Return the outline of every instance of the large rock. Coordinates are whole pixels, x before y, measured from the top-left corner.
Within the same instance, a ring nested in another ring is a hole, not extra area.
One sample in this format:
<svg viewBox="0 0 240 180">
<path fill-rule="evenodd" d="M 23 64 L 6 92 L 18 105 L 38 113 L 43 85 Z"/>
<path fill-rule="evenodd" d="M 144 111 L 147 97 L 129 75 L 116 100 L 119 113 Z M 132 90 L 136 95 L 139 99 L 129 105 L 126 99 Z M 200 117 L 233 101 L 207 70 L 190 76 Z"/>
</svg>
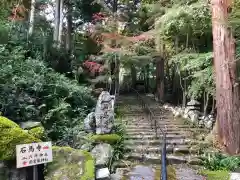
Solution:
<svg viewBox="0 0 240 180">
<path fill-rule="evenodd" d="M 37 127 L 42 126 L 41 122 L 29 121 L 25 122 L 22 122 L 20 125 L 21 128 L 24 129 L 31 129 Z"/>
<path fill-rule="evenodd" d="M 4 117 L 0 116 L 0 160 L 10 160 L 14 159 L 16 154 L 15 149 L 16 149 L 16 145 L 21 144 L 26 144 L 36 142 L 40 142 L 40 140 L 22 129 L 15 123 L 12 121 Z"/>
<path fill-rule="evenodd" d="M 188 102 L 187 105 L 188 106 L 199 106 L 200 104 L 201 103 L 195 100 L 192 100 Z"/>
<path fill-rule="evenodd" d="M 97 169 L 96 172 L 96 179 L 99 180 L 110 180 L 110 172 L 108 168 L 99 168 L 101 169 Z"/>
<path fill-rule="evenodd" d="M 114 173 L 116 174 L 111 174 L 110 177 L 111 180 L 122 180 L 123 176 L 120 174 Z"/>
<path fill-rule="evenodd" d="M 106 134 L 111 133 L 113 127 L 114 119 L 114 100 L 112 96 L 106 91 L 103 91 L 100 95 L 98 99 L 95 112 L 96 126 L 96 134 Z"/>
<path fill-rule="evenodd" d="M 193 124 L 197 124 L 199 119 L 199 114 L 197 112 L 193 111 L 189 111 L 188 116 L 189 114 L 190 119 Z"/>
<path fill-rule="evenodd" d="M 54 159 L 52 163 L 48 163 L 47 169 L 47 173 L 44 180 L 95 180 L 95 172 L 94 159 L 90 153 L 85 151 L 73 149 L 69 147 L 53 147 L 53 155 Z"/>
<path fill-rule="evenodd" d="M 95 122 L 95 116 L 94 112 L 91 112 L 91 114 L 90 112 L 84 120 L 84 130 L 89 133 L 95 132 L 95 125 L 96 127 Z"/>
<path fill-rule="evenodd" d="M 100 144 L 99 144 L 94 147 L 91 152 L 93 156 L 94 156 L 96 160 L 96 164 L 97 166 L 100 165 L 107 165 L 109 162 L 113 154 L 113 150 L 114 151 L 112 147 L 111 146 L 111 145 L 104 143 Z"/>
<path fill-rule="evenodd" d="M 230 173 L 230 180 L 239 180 L 240 178 L 240 173 Z"/>
<path fill-rule="evenodd" d="M 205 123 L 205 127 L 208 129 L 212 129 L 213 127 L 213 122 L 211 121 L 206 121 Z"/>
<path fill-rule="evenodd" d="M 0 162 L 0 180 L 27 180 L 27 173 L 26 168 L 23 168 L 17 169 L 15 163 L 11 163 L 7 162 L 9 163 Z"/>
<path fill-rule="evenodd" d="M 175 118 L 181 117 L 184 113 L 184 111 L 179 107 L 178 107 L 174 109 L 173 112 Z"/>
</svg>

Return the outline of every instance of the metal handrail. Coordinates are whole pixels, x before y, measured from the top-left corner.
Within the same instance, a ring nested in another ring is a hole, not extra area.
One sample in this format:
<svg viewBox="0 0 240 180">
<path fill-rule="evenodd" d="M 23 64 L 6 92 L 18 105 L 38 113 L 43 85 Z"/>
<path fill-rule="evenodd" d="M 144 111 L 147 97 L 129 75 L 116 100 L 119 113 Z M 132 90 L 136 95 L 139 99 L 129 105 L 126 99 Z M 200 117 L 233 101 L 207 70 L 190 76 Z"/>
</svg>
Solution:
<svg viewBox="0 0 240 180">
<path fill-rule="evenodd" d="M 154 118 L 155 115 L 154 114 L 147 103 L 145 102 L 143 97 L 142 97 L 138 91 L 132 88 L 131 88 L 136 94 L 139 100 L 141 101 L 142 109 L 146 111 L 146 112 L 149 116 L 149 119 L 151 123 L 151 127 L 153 130 L 153 118 L 154 120 L 154 125 L 155 129 L 156 137 L 158 137 L 158 129 L 159 129 L 162 135 L 162 143 L 161 160 L 161 180 L 167 180 L 167 166 L 166 149 L 166 134 L 164 130 L 160 127 L 157 126 L 157 123 L 156 118 Z"/>
</svg>

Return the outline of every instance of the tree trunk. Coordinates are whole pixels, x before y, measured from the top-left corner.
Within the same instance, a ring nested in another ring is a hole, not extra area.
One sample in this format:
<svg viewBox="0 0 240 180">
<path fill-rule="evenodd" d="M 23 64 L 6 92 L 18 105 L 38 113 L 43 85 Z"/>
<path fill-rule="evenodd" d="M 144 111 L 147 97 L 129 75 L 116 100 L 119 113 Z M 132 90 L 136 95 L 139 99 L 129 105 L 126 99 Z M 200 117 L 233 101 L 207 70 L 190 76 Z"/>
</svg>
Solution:
<svg viewBox="0 0 240 180">
<path fill-rule="evenodd" d="M 60 1 L 62 0 L 56 0 L 55 15 L 55 19 L 54 28 L 55 26 L 54 31 L 54 35 L 53 35 L 54 37 L 53 38 L 55 42 L 58 42 L 59 38 L 58 40 L 59 36 L 59 31 L 60 17 Z"/>
<path fill-rule="evenodd" d="M 136 84 L 137 78 L 136 69 L 134 65 L 132 65 L 131 68 L 131 72 L 132 86 L 135 90 L 136 88 Z"/>
<path fill-rule="evenodd" d="M 147 94 L 149 91 L 149 75 L 150 77 L 149 69 L 149 65 L 146 65 L 146 81 L 145 90 Z"/>
<path fill-rule="evenodd" d="M 164 59 L 161 57 L 157 57 L 156 66 L 156 84 L 157 92 L 158 100 L 160 101 L 164 101 Z"/>
<path fill-rule="evenodd" d="M 187 101 L 187 80 L 185 79 L 183 79 L 183 85 L 182 92 L 183 90 L 182 95 L 183 93 L 182 102 L 182 107 L 186 107 Z"/>
<path fill-rule="evenodd" d="M 117 95 L 118 94 L 119 84 L 119 78 L 120 64 L 119 58 L 117 55 L 116 59 L 117 57 L 115 64 L 116 62 L 115 75 L 115 93 L 113 94 Z"/>
<path fill-rule="evenodd" d="M 111 68 L 111 72 L 114 72 L 110 75 L 113 76 L 114 76 L 112 83 L 111 94 L 116 93 L 116 88 L 118 77 L 115 77 L 119 75 L 118 74 L 114 74 L 119 71 L 118 61 L 119 60 L 115 59 L 113 68 Z M 114 32 L 112 33 L 118 33 L 115 30 L 119 29 L 117 27 L 117 21 L 116 17 L 118 5 L 118 0 L 113 0 L 112 5 L 112 13 L 115 21 L 114 22 L 113 26 Z M 113 39 L 111 41 L 111 47 L 114 48 L 116 47 L 116 41 L 117 40 Z M 115 58 L 117 58 L 117 55 L 115 55 Z"/>
<path fill-rule="evenodd" d="M 232 155 L 235 154 L 239 154 L 240 148 L 240 96 L 240 89 L 239 85 L 237 81 L 236 72 L 235 42 L 227 21 L 228 17 L 228 10 L 229 2 L 226 0 L 212 0 L 212 13 L 213 35 L 214 59 L 215 70 L 216 76 L 216 99 L 217 115 L 219 140 L 225 147 L 227 152 Z"/>
<path fill-rule="evenodd" d="M 209 93 L 204 91 L 204 116 L 206 116 L 207 115 L 207 111 L 209 102 Z"/>
<path fill-rule="evenodd" d="M 68 10 L 67 17 L 67 26 L 66 41 L 66 49 L 69 53 L 71 51 L 72 43 L 72 34 L 73 30 L 72 21 L 72 5 L 69 1 L 67 4 L 67 12 Z"/>
<path fill-rule="evenodd" d="M 215 112 L 215 97 L 213 95 L 212 99 L 213 97 L 212 101 L 212 105 L 211 114 L 213 114 L 214 116 Z"/>
<path fill-rule="evenodd" d="M 60 0 L 60 9 L 59 14 L 60 18 L 59 25 L 59 30 L 58 37 L 59 35 L 58 39 L 59 47 L 61 46 L 62 42 L 63 28 L 63 1 L 65 0 Z"/>
<path fill-rule="evenodd" d="M 31 0 L 31 8 L 29 22 L 29 29 L 28 33 L 29 37 L 32 36 L 33 33 L 34 23 L 35 9 L 35 5 L 36 1 L 35 0 Z"/>
</svg>

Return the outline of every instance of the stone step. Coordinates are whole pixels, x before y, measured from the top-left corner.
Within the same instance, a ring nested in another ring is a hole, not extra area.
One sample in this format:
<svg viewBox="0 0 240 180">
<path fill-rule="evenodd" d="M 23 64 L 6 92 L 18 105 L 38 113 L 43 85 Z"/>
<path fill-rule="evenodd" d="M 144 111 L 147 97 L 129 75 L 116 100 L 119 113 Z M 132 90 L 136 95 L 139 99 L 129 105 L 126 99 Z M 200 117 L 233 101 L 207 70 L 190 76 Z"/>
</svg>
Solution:
<svg viewBox="0 0 240 180">
<path fill-rule="evenodd" d="M 126 111 L 127 114 L 136 115 L 137 117 L 138 113 L 145 113 L 147 116 L 149 113 L 150 112 L 145 110 L 139 109 L 134 109 L 136 110 L 132 109 L 129 109 L 129 107 L 127 113 Z M 156 113 L 152 112 L 152 115 L 155 116 L 162 116 L 173 117 L 175 116 L 170 113 L 168 114 L 164 112 L 164 113 L 159 112 L 161 113 Z"/>
<path fill-rule="evenodd" d="M 131 133 L 133 132 L 138 133 L 145 132 L 143 133 L 151 132 L 155 132 L 155 129 L 153 128 L 136 128 L 138 127 L 132 128 L 128 128 L 127 126 L 126 131 L 127 133 Z M 184 133 L 185 131 L 185 133 L 189 130 L 182 128 L 167 128 L 167 130 L 164 129 L 166 128 L 161 128 L 165 131 L 163 132 L 170 133 Z M 159 133 L 161 132 L 159 128 L 157 130 L 158 134 Z"/>
<path fill-rule="evenodd" d="M 138 128 L 143 130 L 144 132 L 144 129 L 152 129 L 152 127 L 149 123 L 149 125 L 143 125 L 139 124 L 135 125 L 137 124 L 134 125 L 129 124 L 125 125 L 126 127 L 126 129 L 131 129 Z M 157 126 L 163 128 L 171 129 L 175 128 L 176 129 L 181 128 L 190 129 L 190 127 L 186 125 L 166 125 L 166 126 L 163 124 Z M 154 130 L 155 128 L 153 124 Z"/>
<path fill-rule="evenodd" d="M 202 133 L 207 132 L 207 130 L 206 129 L 192 128 L 178 128 L 172 127 L 174 128 L 167 128 L 166 131 L 164 127 L 161 128 L 167 133 L 179 133 L 177 134 L 182 133 L 180 134 L 185 133 L 197 132 Z M 148 133 L 150 132 L 155 133 L 155 129 L 150 127 L 148 128 L 141 128 L 134 126 L 136 127 L 132 128 L 126 127 L 126 132 L 129 133 Z M 159 130 L 161 129 L 157 128 L 158 132 L 160 132 Z"/>
<path fill-rule="evenodd" d="M 127 169 L 128 169 L 137 165 L 144 164 L 145 166 L 149 166 L 159 169 L 161 165 L 161 163 L 160 165 L 158 160 L 156 164 L 155 164 L 151 162 L 147 162 L 149 161 L 143 163 L 142 161 L 136 160 L 128 160 L 124 159 L 126 160 L 120 160 L 122 161 L 115 162 L 114 166 L 115 170 L 116 168 Z M 193 165 L 201 165 L 201 160 L 197 157 L 191 157 L 188 162 L 188 164 Z M 185 179 L 180 179 L 183 180 Z"/>
<path fill-rule="evenodd" d="M 197 149 L 188 145 L 182 145 L 174 146 L 168 145 L 166 148 L 167 153 L 170 154 L 195 154 L 199 152 L 199 149 Z M 160 154 L 162 150 L 162 146 L 146 146 L 148 145 L 141 146 L 129 145 L 125 147 L 128 151 L 140 153 L 147 153 L 145 154 L 154 153 L 158 153 Z"/>
<path fill-rule="evenodd" d="M 155 130 L 150 130 L 152 131 L 141 132 L 129 131 L 125 134 L 128 136 L 133 136 L 142 134 L 147 135 L 155 135 L 155 133 L 156 135 Z M 187 133 L 183 131 L 182 132 L 180 131 L 167 131 L 166 133 L 167 137 L 169 135 L 183 135 Z"/>
<path fill-rule="evenodd" d="M 160 164 L 161 164 L 161 154 L 153 154 L 155 153 L 148 154 L 134 153 L 130 153 L 125 155 L 124 154 L 124 159 L 135 161 L 141 161 L 145 163 Z M 184 155 L 180 156 L 171 154 L 168 154 L 167 157 L 167 163 L 170 164 L 178 164 L 189 163 L 194 160 L 192 159 L 197 159 L 198 157 L 199 156 L 189 155 Z"/>
<path fill-rule="evenodd" d="M 134 113 L 128 111 L 124 113 L 127 115 L 137 117 L 137 116 L 142 115 L 148 116 L 149 114 L 147 112 L 143 111 L 140 109 L 138 109 L 136 113 L 135 111 Z M 173 114 L 172 116 L 171 114 L 166 116 L 165 114 L 152 114 L 152 117 L 158 117 L 156 118 L 167 117 L 171 117 L 173 120 L 174 118 Z M 129 111 L 129 108 L 128 109 Z"/>
<path fill-rule="evenodd" d="M 150 135 L 143 134 L 140 134 L 136 135 L 128 136 L 125 138 L 130 139 L 146 139 L 144 140 L 153 139 L 157 139 L 155 140 L 159 139 L 161 140 L 163 136 L 164 135 L 158 134 L 156 137 L 156 134 Z M 185 139 L 186 137 L 186 135 L 176 135 L 168 134 L 166 137 L 167 140 L 178 139 Z"/>
<path fill-rule="evenodd" d="M 139 116 L 146 116 L 146 113 L 140 110 L 141 111 L 139 111 L 136 113 L 132 113 L 128 112 L 128 111 L 124 113 L 126 116 L 138 117 Z"/>
<path fill-rule="evenodd" d="M 137 118 L 133 118 L 127 117 L 126 120 L 121 121 L 124 123 L 134 123 L 132 124 L 137 123 L 147 123 L 151 122 L 151 119 L 147 118 L 143 118 L 141 117 Z M 170 120 L 160 119 L 156 119 L 157 124 L 158 123 L 167 124 L 179 124 L 177 125 L 181 124 L 184 125 L 184 123 L 180 121 Z M 155 119 L 152 119 L 152 122 L 155 122 Z"/>
<path fill-rule="evenodd" d="M 128 121 L 123 121 L 122 123 L 129 126 L 133 125 L 131 126 L 138 125 L 142 126 L 146 127 L 144 126 L 148 127 L 152 125 L 151 124 L 155 125 L 155 121 L 151 121 L 153 122 L 149 121 L 141 122 L 142 121 L 136 122 L 131 122 L 130 120 Z M 181 123 L 167 122 L 162 121 L 158 121 L 156 122 L 157 126 L 161 127 L 162 126 L 167 126 L 172 127 L 172 126 L 176 127 L 174 126 L 186 127 L 190 127 L 188 124 L 187 126 Z"/>
<path fill-rule="evenodd" d="M 149 140 L 147 141 L 143 139 L 138 139 L 130 140 L 131 139 L 125 141 L 126 146 L 127 145 L 137 145 L 135 146 L 144 145 L 150 145 L 148 146 L 155 145 L 160 146 L 162 144 L 162 140 L 161 139 L 155 140 L 157 139 L 151 140 Z M 192 140 L 188 139 L 176 139 L 168 140 L 167 138 L 166 145 L 189 145 L 190 143 L 193 144 L 197 142 L 192 142 Z"/>
</svg>

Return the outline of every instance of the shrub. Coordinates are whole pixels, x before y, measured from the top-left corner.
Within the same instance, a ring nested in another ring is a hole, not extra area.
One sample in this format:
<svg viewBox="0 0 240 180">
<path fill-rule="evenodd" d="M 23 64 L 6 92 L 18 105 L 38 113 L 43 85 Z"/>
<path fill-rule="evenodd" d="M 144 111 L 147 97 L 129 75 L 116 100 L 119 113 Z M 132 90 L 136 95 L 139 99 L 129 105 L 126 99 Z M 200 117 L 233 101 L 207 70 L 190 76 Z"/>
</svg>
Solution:
<svg viewBox="0 0 240 180">
<path fill-rule="evenodd" d="M 35 121 L 41 121 L 45 129 L 47 134 L 53 141 L 61 139 L 63 135 L 67 133 L 67 129 L 80 123 L 94 104 L 95 102 L 93 98 L 90 94 L 90 89 L 86 87 L 80 86 L 77 82 L 66 77 L 65 76 L 55 72 L 50 68 L 49 68 L 41 61 L 37 59 L 26 58 L 27 51 L 20 46 L 0 45 L 0 57 L 1 61 L 0 68 L 0 110 L 3 114 L 5 116 L 17 123 L 30 120 Z"/>
<path fill-rule="evenodd" d="M 209 154 L 204 154 L 202 158 L 203 160 L 203 164 L 206 169 L 214 171 L 219 170 L 224 170 L 233 171 L 239 168 L 240 166 L 240 157 L 238 156 L 230 156 L 224 155 L 220 153 L 211 153 Z"/>
</svg>

